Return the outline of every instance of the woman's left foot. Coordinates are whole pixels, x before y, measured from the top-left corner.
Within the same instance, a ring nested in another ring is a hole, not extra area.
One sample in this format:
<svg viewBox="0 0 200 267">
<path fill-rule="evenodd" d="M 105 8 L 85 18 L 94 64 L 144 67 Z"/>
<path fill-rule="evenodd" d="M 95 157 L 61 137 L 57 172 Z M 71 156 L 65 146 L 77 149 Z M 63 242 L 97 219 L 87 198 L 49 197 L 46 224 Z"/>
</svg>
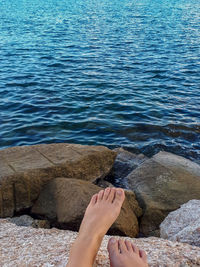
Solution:
<svg viewBox="0 0 200 267">
<path fill-rule="evenodd" d="M 106 233 L 111 226 L 115 221 L 119 215 L 123 202 L 125 198 L 124 190 L 119 188 L 106 188 L 105 190 L 101 190 L 98 194 L 96 194 L 92 197 L 90 202 L 87 208 L 82 222 L 80 228 L 78 236 L 70 253 L 69 261 L 67 267 L 92 267 L 97 253 L 100 246 L 103 238 Z"/>
</svg>

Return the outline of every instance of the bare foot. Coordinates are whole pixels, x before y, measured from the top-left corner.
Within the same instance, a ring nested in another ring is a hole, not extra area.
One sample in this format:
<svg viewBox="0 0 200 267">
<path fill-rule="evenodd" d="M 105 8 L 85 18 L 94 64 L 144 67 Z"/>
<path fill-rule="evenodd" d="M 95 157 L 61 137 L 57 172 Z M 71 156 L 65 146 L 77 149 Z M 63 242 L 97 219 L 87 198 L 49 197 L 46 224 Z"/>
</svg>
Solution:
<svg viewBox="0 0 200 267">
<path fill-rule="evenodd" d="M 108 249 L 111 267 L 148 267 L 147 258 L 147 257 L 146 253 L 142 250 L 140 250 L 133 244 L 130 241 L 126 240 L 125 241 L 121 239 L 119 240 L 114 239 L 116 238 L 111 238 L 108 243 Z"/>
<path fill-rule="evenodd" d="M 92 267 L 97 253 L 100 246 L 103 238 L 120 213 L 121 207 L 125 198 L 124 190 L 119 188 L 106 188 L 105 190 L 101 190 L 98 194 L 96 194 L 92 197 L 90 202 L 87 208 L 82 222 L 80 228 L 78 236 L 70 252 L 69 261 L 66 267 Z"/>
</svg>

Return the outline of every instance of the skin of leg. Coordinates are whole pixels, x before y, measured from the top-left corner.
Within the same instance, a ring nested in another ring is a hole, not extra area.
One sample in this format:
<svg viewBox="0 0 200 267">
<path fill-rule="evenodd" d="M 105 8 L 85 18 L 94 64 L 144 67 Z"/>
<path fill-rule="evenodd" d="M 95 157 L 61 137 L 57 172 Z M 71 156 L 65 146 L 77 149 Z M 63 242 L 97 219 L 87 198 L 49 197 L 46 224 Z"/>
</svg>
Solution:
<svg viewBox="0 0 200 267">
<path fill-rule="evenodd" d="M 120 189 L 112 188 L 106 188 L 105 190 L 101 190 L 98 194 L 96 194 L 92 197 L 90 202 L 87 208 L 82 222 L 80 228 L 78 236 L 71 250 L 67 267 L 92 267 L 103 238 L 106 233 L 111 226 L 118 217 L 125 197 L 124 190 Z"/>
<path fill-rule="evenodd" d="M 147 255 L 146 254 L 143 250 L 139 250 L 135 245 L 128 240 L 123 241 L 125 240 L 119 239 L 121 240 L 116 240 L 115 238 L 111 238 L 108 243 L 108 249 L 110 261 L 110 266 L 113 267 L 148 267 L 147 259 Z"/>
</svg>

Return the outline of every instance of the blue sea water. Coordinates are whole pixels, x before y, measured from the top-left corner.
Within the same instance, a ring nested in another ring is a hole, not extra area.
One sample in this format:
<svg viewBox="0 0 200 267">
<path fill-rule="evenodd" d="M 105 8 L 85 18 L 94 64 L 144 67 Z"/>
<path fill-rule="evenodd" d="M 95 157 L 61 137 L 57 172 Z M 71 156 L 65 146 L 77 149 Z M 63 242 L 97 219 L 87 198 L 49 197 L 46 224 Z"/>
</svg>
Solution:
<svg viewBox="0 0 200 267">
<path fill-rule="evenodd" d="M 66 142 L 86 144 L 105 145 L 111 147 L 122 146 L 138 153 L 142 152 L 148 155 L 154 154 L 160 150 L 170 151 L 199 162 L 200 158 L 200 1 L 191 0 L 58 0 L 0 0 L 0 149 L 17 145 L 27 145 L 43 143 Z"/>
</svg>

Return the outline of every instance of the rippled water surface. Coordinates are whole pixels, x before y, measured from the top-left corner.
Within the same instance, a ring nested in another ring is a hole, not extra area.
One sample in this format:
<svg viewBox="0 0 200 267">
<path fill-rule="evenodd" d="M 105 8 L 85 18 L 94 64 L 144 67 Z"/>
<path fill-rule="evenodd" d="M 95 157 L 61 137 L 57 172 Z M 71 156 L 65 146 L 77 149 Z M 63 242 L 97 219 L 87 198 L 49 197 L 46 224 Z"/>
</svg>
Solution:
<svg viewBox="0 0 200 267">
<path fill-rule="evenodd" d="M 199 162 L 200 158 L 200 1 L 168 0 L 64 0 L 0 0 L 0 148 L 18 145 L 25 145 L 42 143 L 65 142 L 88 144 L 102 144 L 110 147 L 123 146 L 137 152 L 142 152 L 151 155 L 160 150 L 171 151 Z"/>
</svg>

